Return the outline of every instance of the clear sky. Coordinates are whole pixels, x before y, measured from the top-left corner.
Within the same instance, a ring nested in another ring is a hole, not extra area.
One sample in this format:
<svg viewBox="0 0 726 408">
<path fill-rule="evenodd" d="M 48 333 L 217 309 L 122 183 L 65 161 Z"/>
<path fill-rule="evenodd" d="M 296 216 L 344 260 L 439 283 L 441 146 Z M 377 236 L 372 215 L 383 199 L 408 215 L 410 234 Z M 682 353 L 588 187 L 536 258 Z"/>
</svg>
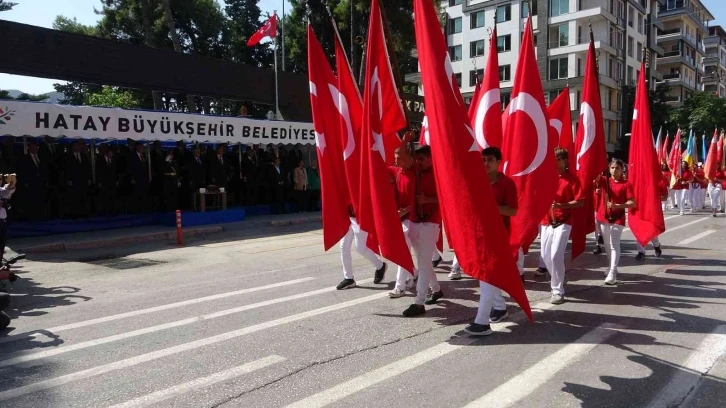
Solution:
<svg viewBox="0 0 726 408">
<path fill-rule="evenodd" d="M 61 15 L 68 17 L 75 17 L 81 24 L 94 25 L 99 16 L 94 13 L 94 7 L 100 8 L 101 0 L 14 0 L 19 4 L 13 10 L 0 13 L 1 19 L 50 28 L 56 16 Z M 37 94 L 54 91 L 52 84 L 59 81 L 37 78 L 0 74 L 0 89 L 18 89 L 28 93 Z M 726 25 L 726 0 L 700 0 L 708 8 L 715 17 L 715 21 L 711 22 L 712 25 L 717 24 Z M 260 0 L 260 7 L 264 13 L 277 9 L 281 14 L 283 0 Z M 285 8 L 289 10 L 289 1 Z M 224 0 L 217 0 L 222 4 Z"/>
<path fill-rule="evenodd" d="M 75 17 L 79 23 L 87 25 L 94 25 L 100 17 L 94 13 L 94 7 L 101 9 L 101 0 L 13 0 L 19 4 L 10 11 L 0 13 L 0 19 L 49 28 L 52 28 L 52 24 L 58 14 L 71 18 Z M 16 89 L 33 94 L 39 94 L 54 91 L 53 83 L 61 82 L 56 80 L 0 74 L 0 89 Z M 282 14 L 282 0 L 260 0 L 260 5 L 263 15 L 267 12 L 271 13 L 278 9 L 278 15 Z M 290 11 L 290 2 L 286 1 L 286 12 Z M 223 7 L 225 0 L 217 0 Z"/>
</svg>

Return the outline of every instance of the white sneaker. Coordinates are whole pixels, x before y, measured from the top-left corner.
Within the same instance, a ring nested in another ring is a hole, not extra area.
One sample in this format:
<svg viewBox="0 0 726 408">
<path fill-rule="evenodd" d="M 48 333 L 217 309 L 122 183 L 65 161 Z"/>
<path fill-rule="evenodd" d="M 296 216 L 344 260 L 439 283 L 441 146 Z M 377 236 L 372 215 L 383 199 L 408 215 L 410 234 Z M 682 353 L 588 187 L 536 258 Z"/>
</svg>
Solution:
<svg viewBox="0 0 726 408">
<path fill-rule="evenodd" d="M 612 271 L 611 271 L 607 276 L 604 282 L 607 285 L 615 285 L 617 281 L 616 277 L 617 273 Z"/>
<path fill-rule="evenodd" d="M 462 276 L 460 268 L 454 268 L 456 269 L 452 269 L 450 273 L 448 275 L 449 280 L 458 280 L 462 279 Z"/>
<path fill-rule="evenodd" d="M 390 299 L 403 297 L 406 295 L 404 290 L 396 288 L 395 288 L 390 292 L 388 294 Z"/>
<path fill-rule="evenodd" d="M 413 278 L 409 278 L 405 283 L 405 288 L 406 290 L 410 290 L 416 287 L 416 280 Z"/>
</svg>

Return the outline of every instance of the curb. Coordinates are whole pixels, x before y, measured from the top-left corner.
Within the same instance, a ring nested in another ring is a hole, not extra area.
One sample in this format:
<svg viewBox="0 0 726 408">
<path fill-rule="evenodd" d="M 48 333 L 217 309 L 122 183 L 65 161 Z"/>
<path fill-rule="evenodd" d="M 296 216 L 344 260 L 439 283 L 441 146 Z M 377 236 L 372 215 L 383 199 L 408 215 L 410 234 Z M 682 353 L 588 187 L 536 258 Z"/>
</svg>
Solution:
<svg viewBox="0 0 726 408">
<path fill-rule="evenodd" d="M 322 215 L 317 217 L 312 217 L 295 219 L 278 221 L 269 221 L 267 225 L 274 226 L 283 226 L 296 225 L 305 223 L 318 222 L 322 222 Z"/>
<path fill-rule="evenodd" d="M 176 230 L 172 231 L 153 233 L 109 239 L 68 243 L 58 243 L 48 244 L 18 249 L 17 252 L 27 254 L 60 252 L 70 250 L 82 250 L 100 248 L 138 243 L 168 240 L 176 239 Z M 186 238 L 222 232 L 225 229 L 221 226 L 215 226 L 211 227 L 189 228 L 184 230 L 184 237 Z"/>
</svg>

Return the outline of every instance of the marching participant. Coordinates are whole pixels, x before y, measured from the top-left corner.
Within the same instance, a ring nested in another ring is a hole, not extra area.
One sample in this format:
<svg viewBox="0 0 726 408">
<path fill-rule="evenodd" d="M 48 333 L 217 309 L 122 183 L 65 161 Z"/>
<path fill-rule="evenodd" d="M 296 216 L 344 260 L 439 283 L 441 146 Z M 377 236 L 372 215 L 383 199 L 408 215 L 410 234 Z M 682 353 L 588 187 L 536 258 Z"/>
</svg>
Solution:
<svg viewBox="0 0 726 408">
<path fill-rule="evenodd" d="M 659 188 L 662 204 L 662 208 L 665 208 L 667 201 L 669 192 L 668 185 L 665 178 L 662 178 L 659 183 Z M 658 236 L 651 241 L 651 243 L 653 246 L 656 258 L 662 256 L 662 250 L 660 242 Z M 636 244 L 638 253 L 635 259 L 639 261 L 644 259 L 646 250 L 636 239 Z"/>
<path fill-rule="evenodd" d="M 500 149 L 495 147 L 488 147 L 481 152 L 494 195 L 507 232 L 510 230 L 510 217 L 516 216 L 518 207 L 517 191 L 515 183 L 509 177 L 498 171 L 502 156 Z M 477 336 L 489 335 L 493 333 L 489 324 L 499 322 L 508 317 L 505 301 L 499 288 L 480 280 L 480 300 L 477 315 L 473 323 L 464 330 L 468 333 Z M 520 259 L 524 258 L 520 248 Z M 523 269 L 520 267 L 520 275 Z"/>
<path fill-rule="evenodd" d="M 726 179 L 726 175 L 724 172 L 724 167 L 723 167 L 717 171 L 712 180 L 709 181 L 708 188 L 708 193 L 711 201 L 712 213 L 712 217 L 717 217 L 717 212 L 721 211 L 721 198 L 723 187 L 723 183 Z"/>
<path fill-rule="evenodd" d="M 559 176 L 559 182 L 558 189 L 550 210 L 542 222 L 543 227 L 541 241 L 542 253 L 545 264 L 551 276 L 551 285 L 552 295 L 550 300 L 551 304 L 561 304 L 565 302 L 564 296 L 565 264 L 565 251 L 572 227 L 572 209 L 582 207 L 584 199 L 582 189 L 578 178 L 569 171 L 569 156 L 567 150 L 557 147 L 555 151 Z"/>
<path fill-rule="evenodd" d="M 675 184 L 672 187 L 675 192 L 676 200 L 679 211 L 679 215 L 684 215 L 684 208 L 686 199 L 689 193 L 690 185 L 693 179 L 693 174 L 690 172 L 688 162 L 683 161 L 681 164 L 681 172 L 680 176 L 676 176 Z M 691 202 L 692 210 L 693 206 Z"/>
<path fill-rule="evenodd" d="M 396 149 L 394 153 L 395 165 L 389 168 L 392 183 L 394 187 L 399 216 L 402 221 L 402 225 L 407 244 L 411 249 L 411 243 L 409 237 L 409 223 L 407 220 L 409 214 L 414 205 L 415 197 L 415 192 L 416 176 L 413 159 L 408 153 L 405 146 L 403 145 Z M 397 273 L 395 287 L 389 294 L 389 298 L 397 298 L 405 296 L 406 290 L 413 286 L 414 274 L 406 270 L 399 266 Z"/>
<path fill-rule="evenodd" d="M 368 232 L 361 230 L 353 214 L 352 206 L 349 206 L 351 224 L 348 233 L 344 236 L 340 246 L 343 269 L 344 279 L 337 285 L 336 289 L 339 290 L 354 288 L 356 284 L 353 273 L 352 256 L 351 248 L 353 244 L 357 252 L 371 263 L 376 269 L 374 275 L 374 283 L 377 284 L 383 280 L 387 267 L 387 263 L 383 262 L 372 250 L 367 247 L 366 242 L 368 238 Z"/>
<path fill-rule="evenodd" d="M 598 209 L 597 219 L 603 223 L 603 234 L 607 249 L 606 253 L 609 261 L 609 267 L 604 284 L 613 285 L 617 280 L 617 271 L 620 255 L 620 238 L 625 227 L 626 209 L 635 207 L 633 187 L 623 176 L 624 163 L 617 158 L 610 162 L 610 178 L 600 177 L 594 181 L 596 192 L 603 198 Z"/>
<path fill-rule="evenodd" d="M 692 207 L 691 212 L 695 212 L 699 211 L 704 208 L 705 204 L 705 198 L 707 183 L 704 172 L 702 164 L 694 164 L 694 177 L 691 190 L 691 201 Z"/>
<path fill-rule="evenodd" d="M 424 304 L 435 304 L 443 295 L 435 274 L 431 261 L 435 250 L 441 224 L 441 217 L 434 173 L 432 165 L 430 146 L 425 145 L 418 148 L 415 153 L 415 163 L 418 182 L 418 189 L 415 199 L 414 211 L 410 211 L 407 221 L 408 227 L 408 236 L 415 255 L 418 272 L 417 291 L 414 303 L 402 313 L 406 317 L 414 317 L 425 313 Z M 429 286 L 431 286 L 432 294 L 427 296 Z"/>
<path fill-rule="evenodd" d="M 676 201 L 674 191 L 673 189 L 669 188 L 669 184 L 671 179 L 671 173 L 669 169 L 667 164 L 663 163 L 661 167 L 663 178 L 667 193 L 665 200 L 662 201 L 662 207 L 664 214 L 668 208 L 668 202 L 670 202 L 671 208 L 676 208 Z"/>
</svg>

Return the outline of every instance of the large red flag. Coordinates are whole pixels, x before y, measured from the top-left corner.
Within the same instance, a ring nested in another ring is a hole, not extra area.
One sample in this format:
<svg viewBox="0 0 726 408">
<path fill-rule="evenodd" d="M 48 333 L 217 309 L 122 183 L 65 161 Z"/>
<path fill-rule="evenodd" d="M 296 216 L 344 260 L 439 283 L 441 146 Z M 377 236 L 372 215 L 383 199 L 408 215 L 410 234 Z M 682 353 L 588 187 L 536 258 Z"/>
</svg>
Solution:
<svg viewBox="0 0 726 408">
<path fill-rule="evenodd" d="M 719 169 L 718 144 L 718 135 L 717 130 L 715 130 L 708 152 L 706 162 L 704 168 L 705 175 L 708 180 L 712 180 L 715 176 Z"/>
<path fill-rule="evenodd" d="M 503 237 L 506 233 L 490 184 L 481 182 L 486 172 L 478 147 L 473 129 L 468 125 L 469 119 L 456 84 L 445 41 L 433 3 L 429 0 L 414 0 L 414 19 L 416 39 L 428 121 L 428 138 L 431 147 L 438 194 L 448 234 L 454 239 L 456 255 L 464 271 L 473 277 L 504 290 L 514 299 L 531 319 L 531 310 L 511 251 Z"/>
<path fill-rule="evenodd" d="M 717 153 L 719 164 L 719 166 L 724 164 L 724 156 L 723 158 L 724 152 L 724 148 L 723 150 L 724 142 L 724 133 L 722 132 L 719 139 L 717 147 Z"/>
<path fill-rule="evenodd" d="M 661 203 L 659 187 L 662 176 L 656 152 L 653 145 L 650 110 L 648 98 L 648 90 L 645 80 L 645 61 L 642 61 L 636 92 L 631 131 L 628 178 L 633 187 L 633 191 L 636 207 L 629 209 L 628 223 L 630 228 L 639 244 L 644 246 L 665 231 L 665 225 Z"/>
<path fill-rule="evenodd" d="M 398 138 L 395 133 L 407 124 L 390 65 L 378 0 L 372 0 L 366 55 L 366 73 L 363 103 L 363 125 L 361 135 L 361 147 L 362 151 L 361 164 L 360 201 L 358 218 L 362 229 L 375 236 L 378 242 L 381 255 L 408 271 L 413 271 L 413 261 L 401 225 L 395 198 L 390 188 L 387 156 L 393 156 L 393 150 L 387 149 L 391 144 L 385 142 L 385 138 Z M 400 116 L 391 115 L 389 111 L 398 112 Z M 389 112 L 387 116 L 385 110 Z"/>
<path fill-rule="evenodd" d="M 496 26 L 495 26 L 489 41 L 489 54 L 480 93 L 477 98 L 472 100 L 472 105 L 473 109 L 470 108 L 469 115 L 479 145 L 482 149 L 491 146 L 501 148 L 503 135 L 501 113 L 501 108 L 499 71 Z"/>
<path fill-rule="evenodd" d="M 669 136 L 669 132 L 666 132 L 666 134 L 659 152 L 659 163 L 663 164 L 667 164 L 668 162 L 668 150 Z"/>
<path fill-rule="evenodd" d="M 595 231 L 595 207 L 593 193 L 593 182 L 607 167 L 607 158 L 599 84 L 594 39 L 591 31 L 583 85 L 583 99 L 580 109 L 580 119 L 576 136 L 575 149 L 576 153 L 575 162 L 577 174 L 581 184 L 585 200 L 583 207 L 577 210 L 574 215 L 577 218 L 582 218 L 583 222 L 577 222 L 573 224 L 572 236 L 573 242 L 573 258 L 584 250 L 584 240 L 586 235 Z"/>
<path fill-rule="evenodd" d="M 257 45 L 261 40 L 267 37 L 275 38 L 277 33 L 277 17 L 274 13 L 263 25 L 263 26 L 250 37 L 247 43 L 247 46 L 250 47 Z"/>
<path fill-rule="evenodd" d="M 349 201 L 347 182 L 342 168 L 343 164 L 342 148 L 337 123 L 328 119 L 336 113 L 328 86 L 335 83 L 335 77 L 321 46 L 309 24 L 308 26 L 308 68 L 311 104 L 314 126 L 321 182 L 323 232 L 324 248 L 328 250 L 345 236 L 349 228 L 350 222 L 347 209 Z"/>
<path fill-rule="evenodd" d="M 566 86 L 565 88 L 555 100 L 549 105 L 548 109 L 549 125 L 554 128 L 559 136 L 559 147 L 565 149 L 569 152 L 574 152 L 574 140 L 572 134 L 572 127 L 571 114 L 569 86 Z"/>
<path fill-rule="evenodd" d="M 558 143 L 558 134 L 548 125 L 542 85 L 535 56 L 530 16 L 526 23 L 513 86 L 512 99 L 508 110 L 509 114 L 502 144 L 502 150 L 504 161 L 503 172 L 512 178 L 517 187 L 519 206 L 517 215 L 511 219 L 511 244 L 514 249 L 522 248 L 526 252 L 538 234 L 541 221 L 551 206 L 558 186 L 558 176 L 554 153 L 554 149 Z"/>
<path fill-rule="evenodd" d="M 682 133 L 680 128 L 679 128 L 674 138 L 668 160 L 668 164 L 671 174 L 670 187 L 675 186 L 676 180 L 681 174 L 681 164 L 682 160 L 681 147 L 681 139 Z"/>
</svg>

